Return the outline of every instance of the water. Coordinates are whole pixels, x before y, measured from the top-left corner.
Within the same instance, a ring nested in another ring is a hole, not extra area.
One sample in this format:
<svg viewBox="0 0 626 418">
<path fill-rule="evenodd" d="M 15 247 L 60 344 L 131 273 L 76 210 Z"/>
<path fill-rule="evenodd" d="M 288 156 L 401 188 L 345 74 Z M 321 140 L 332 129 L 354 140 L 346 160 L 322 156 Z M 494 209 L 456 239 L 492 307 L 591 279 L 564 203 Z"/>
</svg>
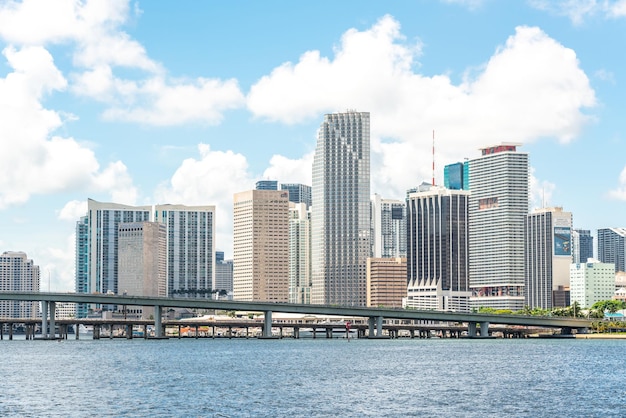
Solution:
<svg viewBox="0 0 626 418">
<path fill-rule="evenodd" d="M 392 417 L 409 416 L 440 417 L 626 417 L 626 340 L 549 340 L 543 339 L 497 340 L 415 339 L 384 340 L 306 339 L 296 340 L 176 339 L 152 341 L 142 340 L 70 340 L 63 341 L 0 341 L 0 375 L 3 379 L 0 395 L 0 416 L 129 417 Z"/>
</svg>

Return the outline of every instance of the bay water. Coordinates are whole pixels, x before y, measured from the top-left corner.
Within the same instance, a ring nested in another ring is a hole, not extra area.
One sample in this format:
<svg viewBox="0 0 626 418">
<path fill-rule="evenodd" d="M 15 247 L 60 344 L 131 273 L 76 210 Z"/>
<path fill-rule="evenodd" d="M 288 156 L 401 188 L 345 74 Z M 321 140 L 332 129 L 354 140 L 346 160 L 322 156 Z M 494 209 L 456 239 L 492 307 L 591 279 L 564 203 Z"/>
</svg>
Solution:
<svg viewBox="0 0 626 418">
<path fill-rule="evenodd" d="M 0 340 L 0 375 L 2 379 L 0 398 L 0 417 L 395 417 L 626 417 L 626 340 L 524 339 L 397 339 L 393 340 L 299 339 L 266 340 L 248 339 L 90 340 L 49 341 Z"/>
</svg>

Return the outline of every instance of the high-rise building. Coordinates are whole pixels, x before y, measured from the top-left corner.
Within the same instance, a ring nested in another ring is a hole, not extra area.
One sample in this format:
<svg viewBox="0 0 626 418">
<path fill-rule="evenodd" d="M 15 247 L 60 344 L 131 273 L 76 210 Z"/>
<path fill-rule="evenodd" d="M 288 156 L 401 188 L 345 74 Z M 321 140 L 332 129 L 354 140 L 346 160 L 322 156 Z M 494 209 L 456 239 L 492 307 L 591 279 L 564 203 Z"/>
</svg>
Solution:
<svg viewBox="0 0 626 418">
<path fill-rule="evenodd" d="M 103 203 L 88 198 L 87 226 L 88 230 L 88 273 L 89 279 L 87 289 L 82 288 L 88 293 L 98 292 L 103 293 L 112 292 L 118 294 L 118 232 L 120 223 L 143 222 L 150 220 L 151 206 L 132 206 L 113 203 Z M 77 248 L 78 254 L 82 254 L 82 248 Z"/>
<path fill-rule="evenodd" d="M 89 279 L 89 216 L 84 216 L 76 223 L 75 242 L 75 293 L 89 293 L 90 286 Z M 89 306 L 86 304 L 76 304 L 76 318 L 83 318 L 87 317 Z"/>
<path fill-rule="evenodd" d="M 258 190 L 278 190 L 278 182 L 275 180 L 261 180 L 256 182 L 256 186 L 255 189 Z"/>
<path fill-rule="evenodd" d="M 234 227 L 233 242 L 234 246 L 233 285 L 233 300 L 256 301 L 288 302 L 289 281 L 289 236 L 289 204 L 287 191 L 265 190 L 251 190 L 234 194 Z"/>
<path fill-rule="evenodd" d="M 574 229 L 572 232 L 572 251 L 573 263 L 585 263 L 589 258 L 593 258 L 593 237 L 591 234 L 590 230 Z"/>
<path fill-rule="evenodd" d="M 469 163 L 466 161 L 463 163 L 460 162 L 451 164 L 444 166 L 444 186 L 449 189 L 456 190 L 469 190 Z"/>
<path fill-rule="evenodd" d="M 578 302 L 581 308 L 589 308 L 595 303 L 602 300 L 608 300 L 613 298 L 615 291 L 615 266 L 611 263 L 603 263 L 595 259 L 591 259 L 584 263 L 571 264 L 570 269 L 570 290 L 571 303 Z"/>
<path fill-rule="evenodd" d="M 289 303 L 309 304 L 311 299 L 311 231 L 310 212 L 305 202 L 296 204 L 290 201 L 289 211 Z"/>
<path fill-rule="evenodd" d="M 407 270 L 407 259 L 402 257 L 388 258 L 373 258 L 369 257 L 367 263 L 366 307 L 375 307 L 401 308 L 404 300 L 407 294 L 407 286 L 406 282 Z"/>
<path fill-rule="evenodd" d="M 133 223 L 123 223 L 119 224 L 118 247 L 118 285 L 120 294 L 135 296 L 156 296 L 163 297 L 167 296 L 166 271 L 166 248 L 167 242 L 166 225 L 156 222 L 135 222 Z M 118 310 L 121 308 L 124 315 L 132 314 L 139 318 L 148 319 L 154 315 L 154 307 L 118 306 Z"/>
<path fill-rule="evenodd" d="M 297 183 L 286 183 L 280 185 L 280 190 L 285 190 L 289 192 L 289 201 L 293 203 L 305 203 L 308 209 L 312 204 L 312 190 L 311 186 L 306 185 Z"/>
<path fill-rule="evenodd" d="M 488 307 L 498 309 L 522 310 L 524 303 L 524 226 L 529 204 L 529 165 L 528 154 L 517 151 L 518 144 L 504 143 L 500 145 L 483 148 L 479 157 L 469 161 L 469 185 L 470 189 L 469 208 L 470 287 L 472 291 L 470 302 L 472 308 Z"/>
<path fill-rule="evenodd" d="M 551 309 L 558 306 L 565 306 L 569 305 L 558 296 L 563 290 L 569 288 L 570 265 L 572 264 L 571 232 L 572 228 L 572 213 L 563 211 L 560 207 L 538 209 L 527 215 L 525 225 L 525 305 L 531 308 Z"/>
<path fill-rule="evenodd" d="M 615 272 L 626 272 L 626 228 L 604 228 L 597 231 L 598 249 L 598 258 L 600 262 L 607 263 L 611 263 L 615 265 Z"/>
<path fill-rule="evenodd" d="M 216 251 L 215 277 L 215 281 L 213 285 L 214 297 L 216 299 L 232 299 L 233 285 L 233 260 L 224 260 L 224 251 Z"/>
<path fill-rule="evenodd" d="M 206 298 L 212 298 L 212 286 L 214 282 L 215 266 L 215 206 L 155 205 L 154 210 L 154 221 L 162 223 L 166 226 L 167 238 L 167 288 L 168 296 L 175 297 Z"/>
<path fill-rule="evenodd" d="M 384 199 L 376 193 L 371 199 L 371 256 L 375 258 L 395 258 L 400 257 L 405 258 L 407 253 L 406 246 L 406 202 L 398 200 Z"/>
<path fill-rule="evenodd" d="M 7 292 L 39 292 L 40 288 L 40 275 L 39 266 L 35 265 L 33 261 L 27 258 L 27 255 L 23 252 L 17 252 L 9 251 L 0 255 L 0 291 Z M 39 302 L 27 301 L 0 301 L 0 317 L 7 318 L 36 318 L 39 314 Z"/>
<path fill-rule="evenodd" d="M 470 311 L 469 302 L 471 293 L 469 287 L 468 228 L 468 191 L 447 189 L 443 187 L 431 186 L 430 189 L 411 193 L 407 202 L 407 282 L 408 288 L 406 306 L 419 309 L 450 310 L 461 312 Z"/>
<path fill-rule="evenodd" d="M 312 211 L 312 264 L 313 268 L 311 300 L 312 304 L 332 304 L 348 306 L 366 306 L 366 262 L 371 250 L 370 245 L 370 114 L 365 112 L 348 111 L 344 113 L 326 114 L 318 132 L 317 144 L 313 162 Z"/>
</svg>

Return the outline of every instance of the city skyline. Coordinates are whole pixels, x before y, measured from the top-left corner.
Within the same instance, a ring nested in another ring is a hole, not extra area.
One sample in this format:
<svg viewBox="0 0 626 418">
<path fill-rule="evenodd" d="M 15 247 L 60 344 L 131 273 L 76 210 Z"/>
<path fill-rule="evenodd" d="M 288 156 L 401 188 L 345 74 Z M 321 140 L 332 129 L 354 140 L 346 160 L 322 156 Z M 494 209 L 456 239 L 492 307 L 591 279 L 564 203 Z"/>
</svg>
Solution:
<svg viewBox="0 0 626 418">
<path fill-rule="evenodd" d="M 406 190 L 434 177 L 442 185 L 444 165 L 478 157 L 480 147 L 508 141 L 523 143 L 520 150 L 529 154 L 532 207 L 559 206 L 573 214 L 573 228 L 590 230 L 594 237 L 600 228 L 623 227 L 626 196 L 626 164 L 619 150 L 624 149 L 621 116 L 623 87 L 619 36 L 626 21 L 624 2 L 462 1 L 441 0 L 382 5 L 377 2 L 290 4 L 248 4 L 246 12 L 231 4 L 200 4 L 183 7 L 145 2 L 0 1 L 0 145 L 0 251 L 24 251 L 41 269 L 42 287 L 58 291 L 74 290 L 76 221 L 86 214 L 87 199 L 139 206 L 150 204 L 216 205 L 216 248 L 232 259 L 232 195 L 266 179 L 311 185 L 311 168 L 319 122 L 324 114 L 353 109 L 371 114 L 371 191 L 386 199 L 404 199 Z M 325 12 L 332 4 L 333 16 Z"/>
</svg>

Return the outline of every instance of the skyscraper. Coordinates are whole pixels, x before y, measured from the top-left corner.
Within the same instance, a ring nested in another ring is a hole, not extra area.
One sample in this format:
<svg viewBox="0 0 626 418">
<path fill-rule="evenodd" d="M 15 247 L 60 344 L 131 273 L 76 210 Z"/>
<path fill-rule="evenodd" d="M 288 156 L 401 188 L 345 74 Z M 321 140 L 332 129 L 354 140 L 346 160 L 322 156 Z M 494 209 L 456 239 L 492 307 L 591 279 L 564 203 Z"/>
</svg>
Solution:
<svg viewBox="0 0 626 418">
<path fill-rule="evenodd" d="M 288 302 L 289 277 L 289 240 L 288 236 L 289 218 L 289 204 L 287 191 L 268 190 L 251 190 L 234 194 L 234 227 L 233 242 L 234 246 L 233 285 L 233 300 L 256 301 Z"/>
<path fill-rule="evenodd" d="M 558 292 L 570 287 L 570 266 L 572 262 L 571 239 L 572 213 L 556 208 L 542 208 L 527 215 L 525 225 L 525 304 L 531 308 L 551 309 L 557 306 L 567 306 L 568 303 L 557 302 L 559 298 L 555 297 Z"/>
<path fill-rule="evenodd" d="M 221 299 L 232 298 L 233 286 L 233 260 L 224 260 L 224 251 L 216 251 L 215 280 L 213 287 L 215 294 L 214 299 Z"/>
<path fill-rule="evenodd" d="M 167 276 L 168 296 L 198 298 L 211 298 L 215 271 L 215 206 L 157 205 L 154 208 L 154 221 L 162 223 L 166 226 L 167 236 Z"/>
<path fill-rule="evenodd" d="M 370 113 L 364 112 L 348 111 L 344 113 L 326 114 L 318 132 L 317 145 L 313 161 L 312 212 L 312 264 L 313 268 L 311 302 L 315 304 L 334 304 L 350 306 L 366 306 L 366 262 L 371 250 L 370 245 Z"/>
<path fill-rule="evenodd" d="M 626 228 L 604 228 L 597 231 L 598 247 L 598 258 L 601 263 L 611 263 L 615 265 L 615 272 L 626 272 Z"/>
<path fill-rule="evenodd" d="M 389 258 L 406 257 L 406 227 L 407 223 L 406 208 L 406 204 L 404 201 L 389 199 L 383 199 L 380 195 L 376 194 L 371 199 L 371 256 L 375 258 Z"/>
<path fill-rule="evenodd" d="M 76 223 L 75 242 L 75 293 L 89 293 L 89 216 L 84 216 Z M 76 316 L 79 318 L 85 318 L 88 313 L 88 304 L 76 304 Z"/>
<path fill-rule="evenodd" d="M 27 258 L 27 255 L 23 252 L 15 252 L 11 251 L 0 254 L 0 290 L 11 292 L 39 292 L 40 288 L 40 275 L 39 266 L 35 265 L 33 261 Z M 39 313 L 39 302 L 27 301 L 0 301 L 0 317 L 7 318 L 36 318 Z"/>
<path fill-rule="evenodd" d="M 522 310 L 524 302 L 524 224 L 529 204 L 529 165 L 528 154 L 516 151 L 519 144 L 504 143 L 500 145 L 483 148 L 479 157 L 469 161 L 470 192 L 469 211 L 470 285 L 473 294 L 470 303 L 472 308 L 488 307 L 500 309 Z"/>
<path fill-rule="evenodd" d="M 469 192 L 461 190 L 450 190 L 443 187 L 431 186 L 429 190 L 414 192 L 409 195 L 407 215 L 407 282 L 408 288 L 406 306 L 421 309 L 450 310 L 467 313 L 470 309 L 468 241 L 468 198 Z"/>
<path fill-rule="evenodd" d="M 311 186 L 306 185 L 297 183 L 287 183 L 279 185 L 281 190 L 285 190 L 289 192 L 289 201 L 295 203 L 304 203 L 308 209 L 312 204 Z"/>
<path fill-rule="evenodd" d="M 451 164 L 444 166 L 444 186 L 449 189 L 456 190 L 469 190 L 469 174 L 468 169 L 469 165 L 467 161 L 463 163 L 460 162 Z"/>
<path fill-rule="evenodd" d="M 311 299 L 311 231 L 310 212 L 307 208 L 306 203 L 297 203 L 290 202 L 289 210 L 289 303 L 309 304 Z"/>
<path fill-rule="evenodd" d="M 261 180 L 256 182 L 256 186 L 255 189 L 258 190 L 278 190 L 278 182 L 275 180 Z"/>
<path fill-rule="evenodd" d="M 585 263 L 589 258 L 593 258 L 593 237 L 591 234 L 590 230 L 574 229 L 572 232 L 572 249 L 573 263 Z"/>
</svg>

